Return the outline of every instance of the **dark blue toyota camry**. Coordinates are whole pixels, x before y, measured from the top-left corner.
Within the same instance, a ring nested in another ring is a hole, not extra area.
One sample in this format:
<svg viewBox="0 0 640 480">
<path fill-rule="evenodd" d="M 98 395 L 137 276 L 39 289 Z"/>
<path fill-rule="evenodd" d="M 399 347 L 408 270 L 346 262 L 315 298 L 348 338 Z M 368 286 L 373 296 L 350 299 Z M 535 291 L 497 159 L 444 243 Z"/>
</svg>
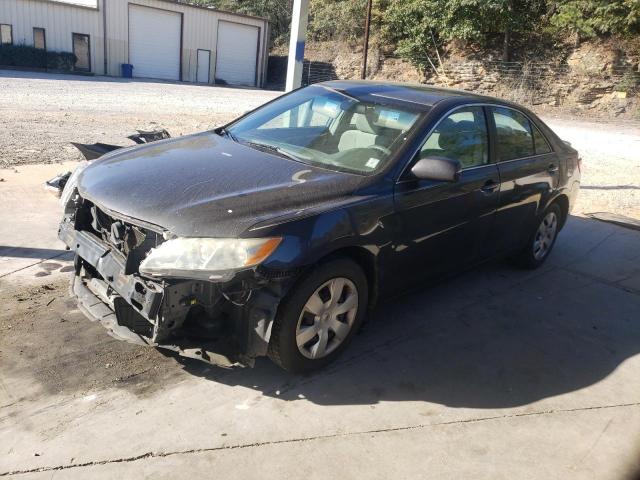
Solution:
<svg viewBox="0 0 640 480">
<path fill-rule="evenodd" d="M 252 365 L 256 357 L 266 355 L 283 368 L 295 372 L 311 371 L 333 361 L 347 346 L 377 300 L 501 255 L 525 268 L 536 268 L 546 260 L 579 192 L 581 163 L 577 152 L 559 138 L 532 112 L 501 100 L 456 91 L 390 83 L 337 81 L 307 87 L 283 96 L 216 130 L 111 152 L 72 174 L 63 193 L 64 216 L 58 235 L 76 254 L 72 290 L 83 313 L 101 322 L 114 337 L 140 344 L 171 349 L 182 355 L 224 365 Z"/>
</svg>

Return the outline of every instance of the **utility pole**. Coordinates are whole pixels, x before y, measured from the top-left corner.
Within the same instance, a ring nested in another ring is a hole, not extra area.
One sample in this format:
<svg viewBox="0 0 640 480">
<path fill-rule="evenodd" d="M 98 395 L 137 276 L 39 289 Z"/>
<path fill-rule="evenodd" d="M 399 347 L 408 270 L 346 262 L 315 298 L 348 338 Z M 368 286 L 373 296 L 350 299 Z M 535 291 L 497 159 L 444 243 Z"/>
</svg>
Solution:
<svg viewBox="0 0 640 480">
<path fill-rule="evenodd" d="M 367 7 L 365 23 L 364 41 L 363 52 L 363 60 L 361 72 L 361 79 L 365 79 L 366 75 L 368 55 L 369 41 L 370 27 L 372 4 L 372 0 L 367 0 Z"/>
<path fill-rule="evenodd" d="M 291 26 L 286 83 L 286 92 L 290 91 L 300 87 L 302 82 L 303 64 L 308 18 L 308 12 L 309 0 L 293 0 L 293 6 Z"/>
</svg>

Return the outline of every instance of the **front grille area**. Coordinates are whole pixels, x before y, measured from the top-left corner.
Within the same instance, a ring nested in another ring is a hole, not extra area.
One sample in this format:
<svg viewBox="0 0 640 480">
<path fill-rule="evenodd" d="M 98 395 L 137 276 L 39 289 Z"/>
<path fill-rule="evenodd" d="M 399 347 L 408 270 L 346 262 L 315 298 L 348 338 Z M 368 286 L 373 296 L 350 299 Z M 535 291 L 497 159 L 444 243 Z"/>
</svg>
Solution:
<svg viewBox="0 0 640 480">
<path fill-rule="evenodd" d="M 146 319 L 122 298 L 118 297 L 114 301 L 115 312 L 118 324 L 127 328 L 135 333 L 146 337 L 151 338 L 153 334 L 153 324 Z"/>
<path fill-rule="evenodd" d="M 157 247 L 163 240 L 161 235 L 151 230 L 125 222 L 111 216 L 90 201 L 83 200 L 76 214 L 76 229 L 93 233 L 116 250 L 123 254 L 126 260 L 125 271 L 127 275 L 138 273 L 139 265 L 146 256 L 150 249 Z"/>
</svg>

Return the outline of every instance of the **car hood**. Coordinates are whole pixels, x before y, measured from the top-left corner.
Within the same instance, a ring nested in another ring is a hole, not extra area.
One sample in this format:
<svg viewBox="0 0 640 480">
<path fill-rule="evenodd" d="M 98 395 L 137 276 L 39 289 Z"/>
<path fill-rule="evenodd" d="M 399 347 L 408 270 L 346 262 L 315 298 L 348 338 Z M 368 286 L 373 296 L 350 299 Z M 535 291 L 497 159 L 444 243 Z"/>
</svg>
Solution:
<svg viewBox="0 0 640 480">
<path fill-rule="evenodd" d="M 128 217 L 159 226 L 181 236 L 237 237 L 257 223 L 338 199 L 349 196 L 366 182 L 367 177 L 318 168 L 257 150 L 221 137 L 212 132 L 198 134 L 116 151 L 97 160 L 84 170 L 80 176 L 78 185 L 79 193 L 99 206 Z"/>
</svg>

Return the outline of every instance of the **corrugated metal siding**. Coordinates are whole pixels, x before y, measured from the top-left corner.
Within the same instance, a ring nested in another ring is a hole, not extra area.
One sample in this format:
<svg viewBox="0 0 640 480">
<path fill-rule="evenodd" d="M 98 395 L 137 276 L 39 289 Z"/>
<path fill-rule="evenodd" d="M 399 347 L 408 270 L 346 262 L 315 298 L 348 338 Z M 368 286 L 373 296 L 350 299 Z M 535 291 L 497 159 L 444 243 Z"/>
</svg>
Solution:
<svg viewBox="0 0 640 480">
<path fill-rule="evenodd" d="M 179 12 L 183 13 L 183 20 L 182 81 L 195 82 L 197 73 L 197 49 L 211 50 L 210 80 L 212 84 L 215 76 L 216 50 L 216 45 L 218 22 L 221 18 L 260 27 L 261 44 L 258 70 L 259 78 L 263 78 L 263 70 L 265 62 L 263 53 L 268 38 L 265 26 L 267 22 L 261 19 L 245 17 L 216 11 L 190 7 L 160 0 L 119 0 L 107 2 L 107 16 L 108 56 L 109 60 L 108 73 L 112 75 L 119 75 L 120 64 L 129 62 L 128 39 L 128 5 L 133 4 Z"/>
<path fill-rule="evenodd" d="M 82 8 L 56 3 L 37 0 L 0 0 L 0 23 L 12 24 L 14 44 L 33 45 L 33 27 L 45 28 L 47 50 L 54 51 L 72 52 L 72 33 L 90 34 L 92 72 L 103 73 L 103 51 L 102 12 L 96 9 Z"/>
<path fill-rule="evenodd" d="M 107 28 L 107 75 L 120 76 L 120 64 L 129 62 L 128 39 L 128 5 L 134 4 L 183 13 L 182 62 L 182 81 L 195 82 L 197 73 L 197 49 L 211 50 L 211 68 L 210 77 L 212 84 L 215 77 L 217 30 L 219 20 L 227 20 L 259 27 L 261 44 L 259 48 L 258 71 L 258 78 L 263 81 L 266 71 L 266 57 L 268 37 L 267 24 L 266 20 L 176 4 L 170 1 L 156 0 L 106 0 Z M 99 2 L 100 9 L 81 8 L 42 0 L 0 0 L 0 23 L 13 24 L 14 43 L 33 44 L 33 27 L 41 27 L 46 29 L 47 49 L 72 52 L 72 32 L 89 34 L 91 38 L 91 50 L 92 72 L 103 75 L 103 59 L 102 6 L 103 0 Z"/>
</svg>

